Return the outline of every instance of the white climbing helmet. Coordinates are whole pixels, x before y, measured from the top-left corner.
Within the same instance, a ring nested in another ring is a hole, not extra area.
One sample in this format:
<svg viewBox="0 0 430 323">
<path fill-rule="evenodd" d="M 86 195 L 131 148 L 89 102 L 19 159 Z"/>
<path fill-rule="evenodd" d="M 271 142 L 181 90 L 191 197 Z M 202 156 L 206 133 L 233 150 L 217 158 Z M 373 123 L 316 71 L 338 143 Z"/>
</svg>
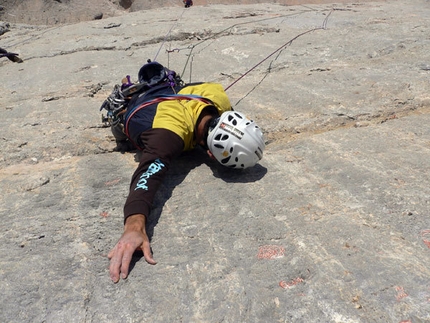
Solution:
<svg viewBox="0 0 430 323">
<path fill-rule="evenodd" d="M 235 111 L 224 112 L 220 117 L 215 127 L 209 130 L 207 140 L 208 147 L 214 156 L 222 165 L 233 168 L 245 168 L 254 166 L 258 161 L 262 159 L 265 146 L 263 134 L 261 130 L 254 121 L 250 120 L 242 113 Z"/>
</svg>

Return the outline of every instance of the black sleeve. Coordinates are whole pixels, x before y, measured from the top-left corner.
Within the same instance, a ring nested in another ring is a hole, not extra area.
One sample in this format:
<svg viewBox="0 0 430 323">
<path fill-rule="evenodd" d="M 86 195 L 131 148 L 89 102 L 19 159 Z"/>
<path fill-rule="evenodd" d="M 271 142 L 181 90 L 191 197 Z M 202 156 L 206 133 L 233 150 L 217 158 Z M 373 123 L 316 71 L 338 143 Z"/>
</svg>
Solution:
<svg viewBox="0 0 430 323">
<path fill-rule="evenodd" d="M 111 128 L 112 134 L 113 134 L 115 138 L 116 146 L 113 151 L 118 151 L 122 153 L 124 153 L 130 151 L 136 150 L 136 148 L 132 142 L 128 139 L 123 130 L 123 124 L 119 122 L 116 125 L 112 125 Z"/>
<path fill-rule="evenodd" d="M 125 141 L 128 139 L 124 132 L 123 128 L 123 124 L 120 122 L 119 122 L 114 125 L 111 125 L 111 131 L 114 136 L 116 141 Z"/>
<path fill-rule="evenodd" d="M 143 214 L 148 217 L 155 194 L 159 187 L 173 159 L 177 157 L 183 150 L 184 146 L 183 140 L 176 134 L 170 130 L 162 129 L 151 129 L 143 132 L 140 138 L 144 148 L 141 157 L 139 165 L 132 177 L 129 194 L 124 207 L 124 222 L 129 215 L 138 214 Z"/>
</svg>

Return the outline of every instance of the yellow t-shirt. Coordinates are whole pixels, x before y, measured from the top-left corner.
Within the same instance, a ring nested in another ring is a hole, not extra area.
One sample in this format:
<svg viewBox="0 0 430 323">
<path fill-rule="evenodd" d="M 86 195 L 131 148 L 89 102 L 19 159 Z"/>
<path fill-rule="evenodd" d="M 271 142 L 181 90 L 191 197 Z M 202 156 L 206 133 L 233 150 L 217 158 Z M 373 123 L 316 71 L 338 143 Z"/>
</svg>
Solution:
<svg viewBox="0 0 430 323">
<path fill-rule="evenodd" d="M 161 128 L 170 130 L 182 138 L 184 142 L 184 151 L 193 149 L 196 145 L 194 135 L 196 122 L 202 110 L 209 105 L 199 100 L 190 99 L 192 100 L 169 100 L 158 103 L 156 114 L 153 123 L 152 128 Z M 221 84 L 215 83 L 203 83 L 196 85 L 189 85 L 180 90 L 177 94 L 190 95 L 196 95 L 211 100 L 221 116 L 222 112 L 231 111 L 231 104 Z"/>
</svg>

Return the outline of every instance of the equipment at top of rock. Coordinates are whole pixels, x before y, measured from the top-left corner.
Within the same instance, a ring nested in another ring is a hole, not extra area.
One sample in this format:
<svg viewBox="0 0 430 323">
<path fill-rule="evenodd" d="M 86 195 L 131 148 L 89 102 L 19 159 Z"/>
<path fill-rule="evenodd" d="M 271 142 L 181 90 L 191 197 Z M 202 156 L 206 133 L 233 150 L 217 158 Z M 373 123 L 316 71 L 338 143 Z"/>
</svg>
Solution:
<svg viewBox="0 0 430 323">
<path fill-rule="evenodd" d="M 183 2 L 185 6 L 185 8 L 188 8 L 193 5 L 193 1 L 191 0 L 183 0 Z"/>
</svg>

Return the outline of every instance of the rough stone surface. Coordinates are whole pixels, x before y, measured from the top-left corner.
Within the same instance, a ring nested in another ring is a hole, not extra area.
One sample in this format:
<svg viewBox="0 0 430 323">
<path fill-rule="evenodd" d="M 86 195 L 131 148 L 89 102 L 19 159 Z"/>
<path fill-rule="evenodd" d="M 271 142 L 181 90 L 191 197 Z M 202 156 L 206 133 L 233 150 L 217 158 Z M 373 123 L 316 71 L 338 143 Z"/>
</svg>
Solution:
<svg viewBox="0 0 430 323">
<path fill-rule="evenodd" d="M 74 0 L 3 0 L 0 4 L 0 20 L 7 20 L 11 22 L 41 25 L 52 25 L 70 23 L 93 20 L 110 17 L 120 16 L 129 12 L 148 10 L 165 7 L 184 7 L 183 0 Z M 232 5 L 265 3 L 265 0 L 193 0 L 193 7 L 200 6 L 208 6 L 217 4 Z M 270 2 L 282 5 L 317 4 L 328 3 L 332 3 L 332 0 L 275 0 Z M 371 0 L 357 0 L 356 3 L 362 3 Z M 347 0 L 340 0 L 341 3 L 348 2 L 352 2 Z"/>
<path fill-rule="evenodd" d="M 9 31 L 1 36 L 1 47 L 20 54 L 24 61 L 20 65 L 1 58 L 0 104 L 2 133 L 0 137 L 1 242 L 0 247 L 0 322 L 366 322 L 430 322 L 430 174 L 430 48 L 429 1 L 420 0 L 287 6 L 277 4 L 221 5 L 163 8 L 68 25 L 42 26 L 11 23 Z M 134 79 L 140 66 L 150 57 L 181 73 L 185 81 L 215 81 L 224 84 L 235 108 L 253 117 L 266 133 L 267 145 L 264 158 L 258 166 L 238 173 L 215 165 L 198 150 L 180 156 L 158 193 L 151 216 L 152 248 L 158 264 L 152 267 L 136 254 L 129 278 L 113 285 L 109 280 L 107 254 L 122 232 L 122 209 L 137 156 L 113 152 L 114 139 L 101 122 L 100 105 L 116 83 L 129 73 Z M 303 35 L 261 64 L 230 88 L 233 81 L 299 34 L 322 26 L 328 16 L 326 27 Z"/>
</svg>

